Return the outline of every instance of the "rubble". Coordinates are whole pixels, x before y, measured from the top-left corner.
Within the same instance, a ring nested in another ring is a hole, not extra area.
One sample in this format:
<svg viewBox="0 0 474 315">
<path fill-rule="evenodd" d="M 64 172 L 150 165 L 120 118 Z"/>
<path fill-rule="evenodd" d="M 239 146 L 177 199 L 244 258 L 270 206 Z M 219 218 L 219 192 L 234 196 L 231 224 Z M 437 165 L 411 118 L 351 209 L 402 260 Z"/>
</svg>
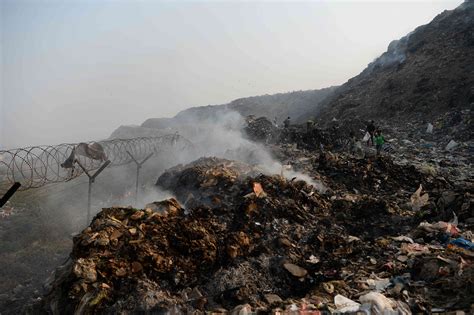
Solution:
<svg viewBox="0 0 474 315">
<path fill-rule="evenodd" d="M 244 129 L 244 131 L 248 137 L 252 140 L 257 141 L 267 142 L 273 139 L 276 135 L 278 131 L 277 127 L 269 120 L 265 117 L 256 118 L 252 115 L 247 117 L 246 122 L 247 120 L 247 125 Z"/>
<path fill-rule="evenodd" d="M 472 224 L 465 221 L 467 214 L 459 215 L 458 222 L 430 221 L 423 223 L 423 208 L 436 206 L 435 200 L 443 199 L 449 204 L 455 203 L 456 195 L 444 195 L 438 190 L 447 183 L 437 181 L 410 168 L 406 170 L 387 159 L 357 160 L 341 155 L 320 168 L 314 166 L 315 161 L 308 160 L 313 169 L 312 178 L 324 181 L 331 189 L 323 194 L 306 182 L 262 174 L 258 168 L 234 161 L 215 158 L 202 158 L 188 165 L 179 165 L 163 173 L 156 182 L 159 187 L 173 193 L 177 198 L 149 204 L 144 209 L 122 208 L 104 208 L 83 232 L 75 237 L 70 260 L 56 275 L 48 295 L 36 306 L 44 312 L 70 313 L 78 310 L 85 313 L 177 312 L 197 313 L 206 311 L 235 314 L 246 311 L 270 312 L 278 309 L 287 311 L 310 310 L 346 312 L 360 310 L 372 310 L 376 315 L 388 311 L 406 315 L 412 312 L 429 312 L 434 308 L 446 310 L 469 310 L 473 302 L 472 281 L 474 273 L 472 239 L 460 239 L 460 234 L 472 237 Z M 421 183 L 430 195 L 429 204 L 415 211 L 407 204 Z"/>
</svg>

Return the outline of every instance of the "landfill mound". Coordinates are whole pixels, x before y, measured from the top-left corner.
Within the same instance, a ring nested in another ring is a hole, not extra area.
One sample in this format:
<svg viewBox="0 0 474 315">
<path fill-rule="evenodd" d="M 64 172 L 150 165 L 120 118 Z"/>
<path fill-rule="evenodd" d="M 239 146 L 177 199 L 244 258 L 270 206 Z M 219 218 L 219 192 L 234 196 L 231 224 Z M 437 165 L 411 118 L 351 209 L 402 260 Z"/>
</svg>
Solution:
<svg viewBox="0 0 474 315">
<path fill-rule="evenodd" d="M 258 117 L 265 116 L 277 121 L 280 125 L 289 116 L 293 117 L 299 123 L 304 122 L 308 113 L 312 112 L 322 101 L 333 93 L 338 88 L 336 86 L 315 90 L 297 91 L 267 95 L 256 96 L 236 99 L 226 104 L 193 107 L 182 111 L 172 118 L 152 118 L 148 119 L 142 123 L 141 127 L 156 129 L 176 129 L 181 130 L 183 125 L 190 125 L 211 120 L 219 119 L 229 113 L 239 113 L 243 118 L 252 115 Z M 299 120 L 298 117 L 305 117 Z"/>
<path fill-rule="evenodd" d="M 415 117 L 421 120 L 455 109 L 459 110 L 472 108 L 474 97 L 472 87 L 474 83 L 472 56 L 474 52 L 473 40 L 474 28 L 474 1 L 467 0 L 455 9 L 442 12 L 429 23 L 418 27 L 407 35 L 389 44 L 386 52 L 372 62 L 358 75 L 349 80 L 321 102 L 312 114 L 318 117 L 323 122 L 329 121 L 335 117 L 339 119 L 357 116 L 363 118 L 383 118 L 387 119 Z"/>
<path fill-rule="evenodd" d="M 451 309 L 469 309 L 474 302 L 473 293 L 474 255 L 472 245 L 467 239 L 472 237 L 472 222 L 419 222 L 415 211 L 404 210 L 376 195 L 352 194 L 343 188 L 337 193 L 320 194 L 306 182 L 261 174 L 254 168 L 238 162 L 214 158 L 202 158 L 195 162 L 168 170 L 158 180 L 157 185 L 174 193 L 185 208 L 175 198 L 153 203 L 142 210 L 130 208 L 104 208 L 80 235 L 76 236 L 69 262 L 57 271 L 49 293 L 39 304 L 43 312 L 80 313 L 149 313 L 214 311 L 220 313 L 254 311 L 269 312 L 276 309 L 297 310 L 353 311 L 367 309 L 377 312 L 391 311 L 407 314 L 411 312 L 430 312 L 436 308 Z M 411 203 L 419 202 L 415 193 Z"/>
</svg>

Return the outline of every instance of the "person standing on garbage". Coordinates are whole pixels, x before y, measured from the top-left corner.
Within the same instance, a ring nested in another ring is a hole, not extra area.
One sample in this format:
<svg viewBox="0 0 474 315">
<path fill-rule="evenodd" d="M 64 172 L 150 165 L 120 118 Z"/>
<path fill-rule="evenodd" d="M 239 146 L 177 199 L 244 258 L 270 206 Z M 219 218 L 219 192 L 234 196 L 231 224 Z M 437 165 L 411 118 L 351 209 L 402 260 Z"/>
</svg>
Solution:
<svg viewBox="0 0 474 315">
<path fill-rule="evenodd" d="M 372 120 L 367 124 L 367 128 L 366 130 L 369 134 L 370 136 L 367 142 L 368 147 L 370 142 L 371 143 L 370 145 L 374 146 L 374 133 L 376 129 L 374 120 Z"/>
<path fill-rule="evenodd" d="M 384 136 L 382 134 L 380 129 L 377 129 L 375 133 L 375 139 L 377 155 L 378 156 L 380 155 L 382 148 L 385 142 Z"/>
<path fill-rule="evenodd" d="M 284 128 L 289 128 L 291 120 L 289 116 L 288 115 L 287 119 L 284 120 L 283 125 L 284 123 Z"/>
</svg>

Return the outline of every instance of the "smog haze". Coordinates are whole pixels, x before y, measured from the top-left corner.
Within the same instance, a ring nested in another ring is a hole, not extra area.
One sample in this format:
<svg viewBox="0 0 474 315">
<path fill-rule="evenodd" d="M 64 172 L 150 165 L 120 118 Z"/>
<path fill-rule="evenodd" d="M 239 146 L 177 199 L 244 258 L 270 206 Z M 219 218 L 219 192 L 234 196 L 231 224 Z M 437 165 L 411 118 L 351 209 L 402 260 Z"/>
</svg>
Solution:
<svg viewBox="0 0 474 315">
<path fill-rule="evenodd" d="M 421 24 L 425 24 L 442 11 L 453 9 L 463 1 L 377 2 L 314 2 L 298 3 L 242 2 L 78 1 L 16 1 L 2 0 L 1 5 L 1 55 L 0 148 L 105 139 L 119 125 L 140 124 L 149 117 L 168 117 L 192 106 L 227 103 L 236 98 L 297 90 L 316 89 L 344 83 L 386 50 L 390 42 L 407 34 Z"/>
</svg>

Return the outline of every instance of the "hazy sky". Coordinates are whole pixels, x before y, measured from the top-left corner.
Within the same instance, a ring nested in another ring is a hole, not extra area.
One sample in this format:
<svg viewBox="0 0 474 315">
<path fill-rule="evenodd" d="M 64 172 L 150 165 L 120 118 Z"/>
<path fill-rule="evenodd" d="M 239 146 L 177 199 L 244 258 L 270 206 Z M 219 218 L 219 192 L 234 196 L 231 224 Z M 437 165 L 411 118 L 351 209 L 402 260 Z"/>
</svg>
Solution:
<svg viewBox="0 0 474 315">
<path fill-rule="evenodd" d="M 360 72 L 371 61 L 385 51 L 391 40 L 400 38 L 421 24 L 425 24 L 444 10 L 455 8 L 462 0 L 444 1 L 397 2 L 379 1 L 363 2 L 349 1 L 285 2 L 123 1 L 44 1 L 0 0 L 1 53 L 0 147 L 9 147 L 82 141 L 105 138 L 117 127 L 124 124 L 141 124 L 146 118 L 171 116 L 190 106 L 226 103 L 240 97 L 319 88 L 341 84 Z"/>
</svg>

